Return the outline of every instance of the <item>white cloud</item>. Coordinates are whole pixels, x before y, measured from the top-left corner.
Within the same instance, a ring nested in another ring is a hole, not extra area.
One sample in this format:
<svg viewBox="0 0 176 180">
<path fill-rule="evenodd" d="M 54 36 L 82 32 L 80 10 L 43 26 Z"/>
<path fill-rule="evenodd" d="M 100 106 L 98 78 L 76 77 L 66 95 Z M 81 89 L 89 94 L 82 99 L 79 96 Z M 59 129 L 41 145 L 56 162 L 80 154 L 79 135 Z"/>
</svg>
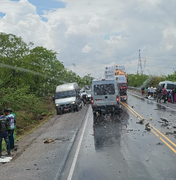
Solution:
<svg viewBox="0 0 176 180">
<path fill-rule="evenodd" d="M 141 56 L 143 60 L 146 59 L 147 63 L 146 69 L 150 69 L 150 73 L 155 73 L 159 71 L 163 72 L 163 68 L 158 70 L 157 64 L 167 67 L 167 63 L 171 63 L 173 68 L 166 68 L 164 73 L 171 73 L 172 69 L 176 67 L 175 57 L 176 53 L 176 27 L 175 20 L 176 12 L 174 8 L 176 5 L 175 1 L 169 2 L 162 0 L 150 0 L 146 1 L 140 0 L 126 0 L 122 1 L 118 0 L 84 0 L 63 0 L 66 4 L 66 8 L 47 11 L 45 11 L 43 17 L 47 19 L 47 21 L 43 21 L 41 17 L 37 14 L 36 7 L 26 0 L 22 0 L 18 2 L 7 0 L 0 0 L 0 12 L 7 14 L 2 18 L 0 18 L 0 31 L 8 33 L 12 33 L 22 37 L 26 41 L 33 41 L 35 45 L 41 45 L 58 52 L 58 59 L 63 61 L 64 65 L 73 70 L 80 75 L 83 76 L 90 73 L 94 76 L 102 76 L 104 73 L 104 67 L 107 65 L 116 64 L 125 65 L 128 73 L 136 73 L 138 64 L 138 50 L 141 49 Z M 74 62 L 77 66 L 71 66 Z"/>
<path fill-rule="evenodd" d="M 83 53 L 87 53 L 91 51 L 92 48 L 88 45 L 87 45 L 83 47 L 82 51 Z"/>
</svg>

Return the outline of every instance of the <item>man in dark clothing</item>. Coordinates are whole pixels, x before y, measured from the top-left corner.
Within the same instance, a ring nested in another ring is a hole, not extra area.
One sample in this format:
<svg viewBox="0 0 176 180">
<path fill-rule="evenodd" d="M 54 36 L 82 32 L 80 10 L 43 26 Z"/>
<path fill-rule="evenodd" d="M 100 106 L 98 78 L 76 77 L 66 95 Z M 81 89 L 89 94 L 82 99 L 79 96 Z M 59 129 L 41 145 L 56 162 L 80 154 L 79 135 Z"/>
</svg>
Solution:
<svg viewBox="0 0 176 180">
<path fill-rule="evenodd" d="M 143 95 L 145 91 L 145 88 L 143 86 L 141 89 L 141 94 Z"/>
<path fill-rule="evenodd" d="M 6 147 L 8 155 L 10 155 L 10 144 L 8 132 L 8 126 L 9 120 L 5 115 L 4 117 L 3 112 L 0 112 L 0 157 L 1 155 L 2 147 L 2 143 L 3 137 L 6 143 Z"/>
<path fill-rule="evenodd" d="M 15 121 L 15 118 L 13 114 L 11 114 L 11 110 L 7 109 L 5 109 L 4 112 L 7 118 L 10 119 L 8 126 L 8 131 L 10 143 L 10 148 L 13 149 L 14 147 L 14 140 L 15 142 L 14 137 Z"/>
<path fill-rule="evenodd" d="M 173 100 L 173 102 L 176 102 L 175 95 L 176 92 L 174 87 L 172 90 Z"/>
<path fill-rule="evenodd" d="M 164 101 L 165 104 L 167 100 L 167 90 L 164 88 L 163 87 L 162 93 Z"/>
<path fill-rule="evenodd" d="M 162 89 L 159 85 L 156 90 L 157 102 L 161 102 L 162 94 Z"/>
</svg>

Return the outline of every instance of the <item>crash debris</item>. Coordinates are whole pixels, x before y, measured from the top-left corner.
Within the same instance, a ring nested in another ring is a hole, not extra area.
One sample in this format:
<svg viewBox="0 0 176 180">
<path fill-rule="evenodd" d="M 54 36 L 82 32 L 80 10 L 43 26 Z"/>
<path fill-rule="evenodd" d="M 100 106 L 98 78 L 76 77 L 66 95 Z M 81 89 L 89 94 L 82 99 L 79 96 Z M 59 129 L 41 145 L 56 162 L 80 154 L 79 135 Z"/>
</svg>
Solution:
<svg viewBox="0 0 176 180">
<path fill-rule="evenodd" d="M 145 125 L 145 130 L 150 131 L 151 129 L 150 124 L 148 123 L 146 124 Z"/>
<path fill-rule="evenodd" d="M 172 135 L 174 133 L 172 132 L 166 132 L 165 135 L 170 135 L 168 134 Z"/>
<path fill-rule="evenodd" d="M 140 119 L 142 120 L 138 120 L 140 121 L 135 123 L 141 124 L 144 124 L 145 119 Z"/>
<path fill-rule="evenodd" d="M 47 139 L 43 141 L 45 142 L 43 143 L 47 144 L 55 141 L 52 139 Z"/>
<path fill-rule="evenodd" d="M 160 143 L 156 143 L 156 145 L 163 145 L 163 143 L 159 142 Z"/>
<path fill-rule="evenodd" d="M 1 156 L 0 158 L 0 162 L 3 163 L 7 163 L 11 161 L 12 159 L 12 157 Z"/>
</svg>

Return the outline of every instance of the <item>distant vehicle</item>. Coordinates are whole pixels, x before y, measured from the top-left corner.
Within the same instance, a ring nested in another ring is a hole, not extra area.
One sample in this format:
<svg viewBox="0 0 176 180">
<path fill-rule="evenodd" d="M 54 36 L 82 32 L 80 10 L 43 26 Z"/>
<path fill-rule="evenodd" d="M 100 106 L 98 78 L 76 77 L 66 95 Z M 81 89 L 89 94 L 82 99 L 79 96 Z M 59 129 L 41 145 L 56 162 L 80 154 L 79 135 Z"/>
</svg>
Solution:
<svg viewBox="0 0 176 180">
<path fill-rule="evenodd" d="M 78 111 L 80 107 L 81 109 L 82 104 L 80 94 L 80 88 L 79 88 L 77 83 L 70 83 L 66 84 L 60 85 L 56 87 L 55 98 L 55 104 L 56 114 L 61 114 L 65 112 L 71 112 Z"/>
<path fill-rule="evenodd" d="M 113 66 L 105 67 L 105 78 L 115 78 L 117 80 L 120 91 L 120 98 L 122 101 L 126 101 L 127 99 L 127 91 L 128 87 L 127 80 L 127 76 L 126 71 L 124 66 L 115 65 Z"/>
<path fill-rule="evenodd" d="M 120 92 L 117 83 L 118 82 L 114 79 L 96 79 L 92 81 L 92 96 L 91 101 L 94 118 L 94 123 L 95 121 L 95 117 L 107 114 L 111 114 L 112 115 L 121 113 L 120 112 L 120 107 L 121 109 L 120 100 Z"/>
<path fill-rule="evenodd" d="M 91 90 L 86 90 L 87 96 L 87 100 L 89 104 L 91 102 L 92 92 Z"/>
<path fill-rule="evenodd" d="M 159 85 L 162 89 L 165 88 L 166 88 L 167 91 L 169 91 L 173 89 L 174 87 L 176 90 L 176 82 L 168 81 L 163 81 L 159 83 Z"/>
</svg>

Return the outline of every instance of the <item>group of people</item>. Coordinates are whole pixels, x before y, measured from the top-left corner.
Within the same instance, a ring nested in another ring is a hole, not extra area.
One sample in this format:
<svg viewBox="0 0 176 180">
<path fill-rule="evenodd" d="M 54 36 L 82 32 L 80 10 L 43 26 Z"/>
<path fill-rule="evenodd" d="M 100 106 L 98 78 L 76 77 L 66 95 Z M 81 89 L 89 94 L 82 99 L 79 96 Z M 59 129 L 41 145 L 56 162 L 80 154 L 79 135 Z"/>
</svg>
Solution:
<svg viewBox="0 0 176 180">
<path fill-rule="evenodd" d="M 174 87 L 173 89 L 167 92 L 166 96 L 166 100 L 169 100 L 167 101 L 173 103 L 176 102 L 176 91 Z"/>
<path fill-rule="evenodd" d="M 148 97 L 150 96 L 154 98 L 155 99 L 157 99 L 157 102 L 161 101 L 162 98 L 165 104 L 166 102 L 167 101 L 172 103 L 176 102 L 176 91 L 174 87 L 172 90 L 168 91 L 167 92 L 166 88 L 162 88 L 161 86 L 156 87 L 158 88 L 151 86 L 150 88 L 150 86 L 147 88 L 142 87 L 141 90 L 142 95 L 146 94 L 145 93 L 145 91 L 148 95 Z"/>
<path fill-rule="evenodd" d="M 10 155 L 11 149 L 15 148 L 14 147 L 14 132 L 16 120 L 16 116 L 12 111 L 11 109 L 4 109 L 4 113 L 3 111 L 0 111 L 0 158 L 2 154 L 1 155 L 2 149 L 2 140 L 4 139 L 6 144 L 7 154 L 8 155 Z"/>
<path fill-rule="evenodd" d="M 165 104 L 166 102 L 167 101 L 172 103 L 176 102 L 176 91 L 174 87 L 172 90 L 168 91 L 167 92 L 166 88 L 161 89 L 163 88 L 159 86 L 158 86 L 156 91 L 157 93 L 157 103 L 159 100 L 160 102 L 162 98 Z"/>
<path fill-rule="evenodd" d="M 147 92 L 148 96 L 154 97 L 154 96 L 156 93 L 156 87 L 150 86 L 152 87 L 149 86 L 146 90 L 143 86 L 141 89 L 142 96 L 143 95 L 145 94 L 145 90 Z"/>
</svg>

